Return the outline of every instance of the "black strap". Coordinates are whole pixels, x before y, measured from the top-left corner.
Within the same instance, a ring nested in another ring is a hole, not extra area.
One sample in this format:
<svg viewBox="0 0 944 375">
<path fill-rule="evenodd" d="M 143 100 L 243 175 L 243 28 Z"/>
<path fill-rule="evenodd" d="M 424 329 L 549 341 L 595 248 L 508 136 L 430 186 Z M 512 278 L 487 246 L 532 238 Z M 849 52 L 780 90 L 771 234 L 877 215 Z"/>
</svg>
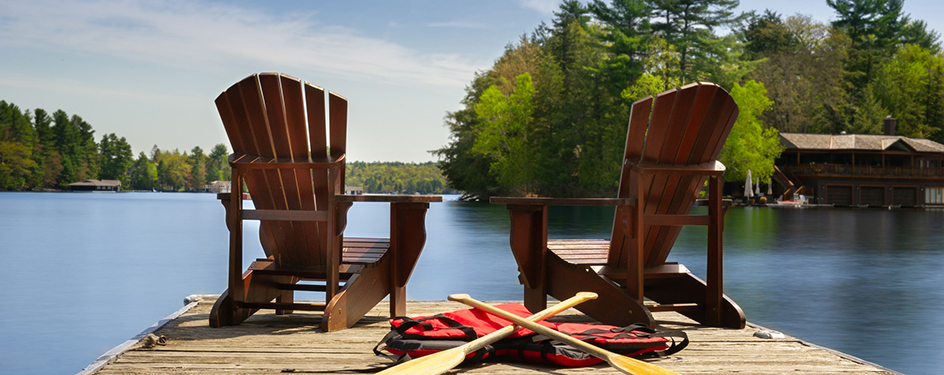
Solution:
<svg viewBox="0 0 944 375">
<path fill-rule="evenodd" d="M 658 356 L 666 356 L 674 354 L 680 351 L 685 348 L 689 344 L 689 340 L 687 335 L 684 331 L 673 330 L 671 331 L 662 332 L 662 336 L 668 338 L 672 340 L 672 345 L 669 346 L 669 348 L 663 351 L 657 352 Z M 681 342 L 676 342 L 676 338 L 681 338 Z"/>
<path fill-rule="evenodd" d="M 657 332 L 647 325 L 640 323 L 636 323 L 624 327 L 614 328 L 609 330 L 595 329 L 591 329 L 578 333 L 570 334 L 573 336 L 586 335 L 580 340 L 590 342 L 594 339 L 613 339 L 663 337 L 671 341 L 671 344 L 667 344 L 668 348 L 662 351 L 655 351 L 650 353 L 656 356 L 666 356 L 674 354 L 684 349 L 689 343 L 688 335 L 684 332 L 679 330 L 669 330 Z M 609 336 L 601 336 L 600 333 L 617 333 L 621 334 Z"/>
<path fill-rule="evenodd" d="M 373 349 L 374 354 L 378 356 L 385 356 L 380 350 L 380 346 L 385 344 L 391 339 L 396 336 L 399 336 L 399 333 L 395 330 L 391 330 L 377 343 Z"/>
</svg>

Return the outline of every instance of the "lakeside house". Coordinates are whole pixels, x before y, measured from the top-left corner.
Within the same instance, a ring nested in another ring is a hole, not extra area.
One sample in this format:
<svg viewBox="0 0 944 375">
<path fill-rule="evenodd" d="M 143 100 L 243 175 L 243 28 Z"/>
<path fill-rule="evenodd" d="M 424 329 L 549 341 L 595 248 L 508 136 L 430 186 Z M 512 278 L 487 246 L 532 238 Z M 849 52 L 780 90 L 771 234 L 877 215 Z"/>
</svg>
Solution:
<svg viewBox="0 0 944 375">
<path fill-rule="evenodd" d="M 231 190 L 231 181 L 225 180 L 218 180 L 212 182 L 209 184 L 204 186 L 203 191 L 215 193 L 229 193 Z"/>
<path fill-rule="evenodd" d="M 70 191 L 113 191 L 115 192 L 120 191 L 121 185 L 121 181 L 117 180 L 109 180 L 88 179 L 81 181 L 68 184 Z"/>
<path fill-rule="evenodd" d="M 944 206 L 944 145 L 926 139 L 895 136 L 895 119 L 885 118 L 883 135 L 861 134 L 820 134 L 780 133 L 781 144 L 785 149 L 775 163 L 778 170 L 774 175 L 783 188 L 784 197 L 794 194 L 807 196 L 811 203 L 822 203 L 840 206 L 899 206 L 903 207 Z"/>
</svg>

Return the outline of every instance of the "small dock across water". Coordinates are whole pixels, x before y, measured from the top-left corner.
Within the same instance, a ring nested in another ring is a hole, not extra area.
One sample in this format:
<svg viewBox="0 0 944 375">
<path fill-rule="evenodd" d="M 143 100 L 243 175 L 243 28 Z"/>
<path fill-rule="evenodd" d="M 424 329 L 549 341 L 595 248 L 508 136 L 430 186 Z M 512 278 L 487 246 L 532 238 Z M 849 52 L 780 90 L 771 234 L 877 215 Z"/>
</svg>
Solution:
<svg viewBox="0 0 944 375">
<path fill-rule="evenodd" d="M 318 328 L 321 313 L 298 312 L 280 316 L 268 311 L 260 311 L 238 327 L 209 328 L 207 316 L 214 300 L 205 299 L 191 304 L 105 355 L 84 371 L 90 374 L 244 374 L 289 373 L 327 374 L 332 373 L 375 373 L 391 365 L 392 358 L 373 355 L 372 348 L 389 330 L 386 303 L 381 303 L 353 328 L 336 332 L 322 333 Z M 796 338 L 762 339 L 752 335 L 763 327 L 751 325 L 741 330 L 703 327 L 675 312 L 659 312 L 654 314 L 661 326 L 670 329 L 681 329 L 687 333 L 691 342 L 687 348 L 671 356 L 647 361 L 682 374 L 720 374 L 735 373 L 758 374 L 896 374 L 889 370 L 854 357 L 810 344 Z M 593 367 L 572 369 L 507 362 L 491 363 L 460 367 L 450 373 L 487 374 L 584 374 L 588 373 L 619 374 L 604 363 Z M 425 302 L 409 301 L 407 307 L 410 316 L 429 315 L 467 307 L 455 302 Z M 590 321 L 585 316 L 572 309 L 551 320 Z M 151 345 L 147 335 L 166 337 L 166 344 Z"/>
</svg>

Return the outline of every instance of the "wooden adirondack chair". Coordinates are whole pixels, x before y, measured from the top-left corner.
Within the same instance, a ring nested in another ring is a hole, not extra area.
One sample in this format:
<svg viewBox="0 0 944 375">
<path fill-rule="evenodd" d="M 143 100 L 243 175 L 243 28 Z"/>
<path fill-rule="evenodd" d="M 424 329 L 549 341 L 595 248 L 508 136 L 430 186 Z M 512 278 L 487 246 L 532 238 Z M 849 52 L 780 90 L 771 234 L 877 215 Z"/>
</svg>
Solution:
<svg viewBox="0 0 944 375">
<path fill-rule="evenodd" d="M 532 312 L 544 309 L 547 294 L 561 300 L 579 291 L 594 291 L 600 296 L 597 300 L 584 303 L 577 309 L 602 322 L 621 326 L 636 323 L 655 324 L 651 312 L 675 310 L 705 325 L 741 328 L 745 326 L 745 317 L 739 306 L 722 293 L 722 240 L 724 204 L 721 198 L 723 165 L 716 160 L 738 114 L 737 105 L 726 91 L 714 84 L 696 83 L 637 101 L 632 107 L 620 183 L 617 198 L 574 199 L 493 197 L 491 203 L 506 204 L 511 216 L 511 248 L 518 264 L 525 290 L 525 304 Z M 611 240 L 547 240 L 547 205 L 616 205 L 616 211 Z M 683 225 L 704 225 L 708 227 L 707 283 L 696 277 L 682 265 L 665 261 Z M 708 215 L 689 215 L 707 178 L 708 184 Z M 646 304 L 645 298 L 655 302 Z"/>
<path fill-rule="evenodd" d="M 323 88 L 287 75 L 265 73 L 251 75 L 227 89 L 215 101 L 234 152 L 228 159 L 232 169 L 232 192 L 221 194 L 227 211 L 226 223 L 230 230 L 229 289 L 219 298 L 210 315 L 210 326 L 237 325 L 261 308 L 276 309 L 279 314 L 296 310 L 324 311 L 320 329 L 330 331 L 348 328 L 385 297 L 390 295 L 390 316 L 405 316 L 405 286 L 426 240 L 425 215 L 430 202 L 442 200 L 437 196 L 380 196 L 344 195 L 347 106 L 346 99 L 332 92 L 327 93 L 327 107 Z M 346 212 L 355 201 L 378 201 L 391 203 L 390 239 L 344 238 Z M 253 262 L 244 272 L 242 264 L 243 220 L 260 220 L 260 241 L 267 257 Z M 293 301 L 296 290 L 325 292 L 325 303 L 301 303 Z M 242 183 L 247 187 L 255 209 L 243 209 Z"/>
</svg>

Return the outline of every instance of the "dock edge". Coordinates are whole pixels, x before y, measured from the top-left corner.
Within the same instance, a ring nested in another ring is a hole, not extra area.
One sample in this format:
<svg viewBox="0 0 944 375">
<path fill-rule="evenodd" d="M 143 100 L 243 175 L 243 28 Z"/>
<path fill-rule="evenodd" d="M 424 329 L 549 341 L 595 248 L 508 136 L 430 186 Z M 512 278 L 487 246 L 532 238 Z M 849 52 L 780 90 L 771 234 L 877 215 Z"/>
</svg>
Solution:
<svg viewBox="0 0 944 375">
<path fill-rule="evenodd" d="M 90 375 L 95 373 L 103 367 L 114 361 L 119 356 L 140 342 L 150 334 L 159 329 L 168 323 L 184 314 L 194 307 L 198 305 L 205 295 L 191 295 L 184 299 L 185 306 L 176 311 L 155 323 L 140 333 L 98 357 L 96 360 L 76 375 Z"/>
</svg>

